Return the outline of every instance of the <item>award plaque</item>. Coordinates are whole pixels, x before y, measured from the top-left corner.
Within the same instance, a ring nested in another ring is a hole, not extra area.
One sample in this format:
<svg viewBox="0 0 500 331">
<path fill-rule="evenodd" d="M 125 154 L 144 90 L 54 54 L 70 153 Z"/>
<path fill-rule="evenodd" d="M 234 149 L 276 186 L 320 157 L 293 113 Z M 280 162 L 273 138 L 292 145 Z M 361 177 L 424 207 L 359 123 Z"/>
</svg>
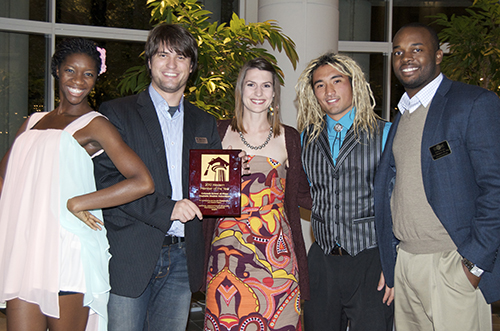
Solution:
<svg viewBox="0 0 500 331">
<path fill-rule="evenodd" d="M 239 216 L 241 213 L 241 160 L 238 156 L 241 150 L 194 149 L 190 153 L 189 182 L 189 199 L 197 205 L 204 216 Z"/>
</svg>

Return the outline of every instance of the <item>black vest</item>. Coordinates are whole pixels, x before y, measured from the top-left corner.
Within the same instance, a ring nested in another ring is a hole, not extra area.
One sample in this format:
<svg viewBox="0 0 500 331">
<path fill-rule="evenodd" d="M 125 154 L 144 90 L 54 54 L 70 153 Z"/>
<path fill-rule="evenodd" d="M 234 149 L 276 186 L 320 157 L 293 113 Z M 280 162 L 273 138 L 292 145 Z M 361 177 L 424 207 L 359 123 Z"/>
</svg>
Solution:
<svg viewBox="0 0 500 331">
<path fill-rule="evenodd" d="M 326 125 L 316 140 L 307 145 L 308 135 L 304 134 L 303 141 L 302 160 L 305 171 L 311 184 L 311 193 L 313 201 L 311 220 L 313 231 L 316 241 L 326 254 L 332 251 L 337 243 L 353 256 L 367 248 L 377 247 L 374 220 L 374 198 L 373 193 L 375 172 L 383 150 L 383 131 L 385 122 L 377 120 L 378 126 L 370 140 L 366 132 L 360 132 L 356 139 L 352 126 L 347 132 L 342 145 L 335 166 L 332 158 Z"/>
</svg>

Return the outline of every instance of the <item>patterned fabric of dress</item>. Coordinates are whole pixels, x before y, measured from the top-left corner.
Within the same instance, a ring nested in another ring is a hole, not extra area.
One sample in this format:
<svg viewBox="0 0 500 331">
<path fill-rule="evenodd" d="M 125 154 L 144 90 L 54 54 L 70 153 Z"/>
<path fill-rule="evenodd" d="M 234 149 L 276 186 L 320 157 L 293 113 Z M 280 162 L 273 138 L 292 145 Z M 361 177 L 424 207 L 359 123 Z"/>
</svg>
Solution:
<svg viewBox="0 0 500 331">
<path fill-rule="evenodd" d="M 301 330 L 300 319 L 300 293 L 298 283 L 298 270 L 289 223 L 285 214 L 283 205 L 286 171 L 285 167 L 275 160 L 261 156 L 251 156 L 249 162 L 253 174 L 242 177 L 242 216 L 237 218 L 222 218 L 218 220 L 212 242 L 208 268 L 206 299 L 205 330 Z"/>
</svg>

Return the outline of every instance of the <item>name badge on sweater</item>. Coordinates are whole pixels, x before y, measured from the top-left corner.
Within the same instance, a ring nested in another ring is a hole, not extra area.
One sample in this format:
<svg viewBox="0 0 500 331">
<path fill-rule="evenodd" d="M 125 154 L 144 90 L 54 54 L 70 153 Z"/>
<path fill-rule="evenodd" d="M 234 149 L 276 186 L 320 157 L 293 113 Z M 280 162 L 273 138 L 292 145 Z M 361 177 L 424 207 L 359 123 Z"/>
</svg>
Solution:
<svg viewBox="0 0 500 331">
<path fill-rule="evenodd" d="M 447 141 L 446 140 L 444 141 L 439 143 L 429 148 L 433 160 L 437 160 L 452 153 L 451 149 Z"/>
</svg>

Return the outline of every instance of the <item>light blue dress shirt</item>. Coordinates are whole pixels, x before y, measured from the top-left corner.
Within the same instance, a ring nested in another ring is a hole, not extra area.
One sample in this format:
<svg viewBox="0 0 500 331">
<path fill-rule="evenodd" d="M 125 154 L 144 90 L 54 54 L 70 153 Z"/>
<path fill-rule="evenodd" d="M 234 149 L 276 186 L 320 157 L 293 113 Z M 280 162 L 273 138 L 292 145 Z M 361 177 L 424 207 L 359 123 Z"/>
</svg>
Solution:
<svg viewBox="0 0 500 331">
<path fill-rule="evenodd" d="M 330 149 L 332 153 L 332 157 L 335 165 L 339 152 L 340 148 L 343 142 L 348 129 L 352 126 L 355 116 L 356 109 L 354 107 L 347 113 L 338 121 L 333 120 L 330 116 L 326 116 L 327 129 L 329 138 Z M 385 146 L 389 131 L 392 123 L 386 122 L 384 127 L 383 134 L 382 148 L 386 147 Z M 334 126 L 339 122 L 343 127 L 339 134 L 334 130 Z"/>
<path fill-rule="evenodd" d="M 356 109 L 354 107 L 347 113 L 338 121 L 333 120 L 330 116 L 326 115 L 327 132 L 328 132 L 330 148 L 334 164 L 336 164 L 336 162 L 339 152 L 348 129 L 352 126 L 355 116 Z M 383 134 L 383 144 L 382 148 L 384 148 L 386 143 L 389 131 L 392 123 L 386 122 L 384 127 Z M 339 134 L 334 130 L 334 126 L 339 122 L 343 127 Z M 305 131 L 301 132 L 301 142 L 303 146 L 303 139 Z"/>
<path fill-rule="evenodd" d="M 149 93 L 157 113 L 164 141 L 167 160 L 167 167 L 172 190 L 172 200 L 178 201 L 183 199 L 182 174 L 182 158 L 184 109 L 183 105 L 184 97 L 181 98 L 178 110 L 171 116 L 169 112 L 169 105 L 157 91 L 150 84 L 149 89 Z M 184 224 L 177 220 L 172 223 L 167 235 L 179 237 L 184 237 Z"/>
</svg>

